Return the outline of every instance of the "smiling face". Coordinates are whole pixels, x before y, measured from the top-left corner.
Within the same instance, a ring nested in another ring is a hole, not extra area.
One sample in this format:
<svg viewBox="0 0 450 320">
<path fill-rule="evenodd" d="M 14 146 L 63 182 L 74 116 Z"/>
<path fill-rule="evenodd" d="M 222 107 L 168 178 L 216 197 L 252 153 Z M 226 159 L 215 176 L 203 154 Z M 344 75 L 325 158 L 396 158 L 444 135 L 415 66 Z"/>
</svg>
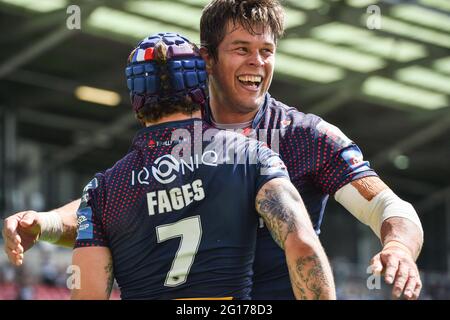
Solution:
<svg viewBox="0 0 450 320">
<path fill-rule="evenodd" d="M 229 23 L 224 38 L 218 47 L 218 57 L 217 61 L 207 54 L 203 56 L 207 62 L 209 75 L 209 82 L 210 104 L 216 121 L 225 123 L 247 121 L 252 119 L 262 104 L 272 80 L 275 60 L 276 45 L 272 34 L 266 29 L 254 27 L 256 34 L 253 35 L 244 29 L 241 25 Z"/>
</svg>

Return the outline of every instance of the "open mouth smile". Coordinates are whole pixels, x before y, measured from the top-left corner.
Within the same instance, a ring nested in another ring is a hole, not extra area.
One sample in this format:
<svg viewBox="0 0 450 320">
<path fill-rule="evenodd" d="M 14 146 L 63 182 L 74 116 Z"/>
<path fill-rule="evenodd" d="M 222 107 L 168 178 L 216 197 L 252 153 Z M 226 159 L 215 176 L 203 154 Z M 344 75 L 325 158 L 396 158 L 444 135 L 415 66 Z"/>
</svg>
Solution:
<svg viewBox="0 0 450 320">
<path fill-rule="evenodd" d="M 242 84 L 249 89 L 254 90 L 255 90 L 259 88 L 262 82 L 262 76 L 256 75 L 242 75 L 237 77 L 240 83 Z"/>
</svg>

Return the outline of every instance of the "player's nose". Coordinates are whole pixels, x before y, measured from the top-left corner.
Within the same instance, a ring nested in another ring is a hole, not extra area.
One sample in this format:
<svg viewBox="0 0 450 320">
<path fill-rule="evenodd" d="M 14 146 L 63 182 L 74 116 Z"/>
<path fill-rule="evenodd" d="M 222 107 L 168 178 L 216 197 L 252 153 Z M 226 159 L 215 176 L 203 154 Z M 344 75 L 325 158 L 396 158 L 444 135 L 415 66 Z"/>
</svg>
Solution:
<svg viewBox="0 0 450 320">
<path fill-rule="evenodd" d="M 260 67 L 264 65 L 264 60 L 262 56 L 259 51 L 254 51 L 249 57 L 248 63 L 253 66 Z"/>
</svg>

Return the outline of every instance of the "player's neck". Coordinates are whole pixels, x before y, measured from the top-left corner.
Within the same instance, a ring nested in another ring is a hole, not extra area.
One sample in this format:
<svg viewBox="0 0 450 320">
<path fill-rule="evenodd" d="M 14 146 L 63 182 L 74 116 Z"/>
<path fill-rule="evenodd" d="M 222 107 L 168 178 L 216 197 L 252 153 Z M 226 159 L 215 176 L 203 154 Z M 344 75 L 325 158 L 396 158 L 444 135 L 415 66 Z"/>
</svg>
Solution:
<svg viewBox="0 0 450 320">
<path fill-rule="evenodd" d="M 145 123 L 146 127 L 159 124 L 176 121 L 186 120 L 194 118 L 201 118 L 201 111 L 196 111 L 191 114 L 187 115 L 187 114 L 180 113 L 176 113 L 168 116 L 163 117 L 157 121 L 155 122 L 147 122 Z"/>
<path fill-rule="evenodd" d="M 214 122 L 222 124 L 230 124 L 243 123 L 248 122 L 253 120 L 258 110 L 252 112 L 242 113 L 236 112 L 225 107 L 217 104 L 210 100 L 210 108 Z"/>
</svg>

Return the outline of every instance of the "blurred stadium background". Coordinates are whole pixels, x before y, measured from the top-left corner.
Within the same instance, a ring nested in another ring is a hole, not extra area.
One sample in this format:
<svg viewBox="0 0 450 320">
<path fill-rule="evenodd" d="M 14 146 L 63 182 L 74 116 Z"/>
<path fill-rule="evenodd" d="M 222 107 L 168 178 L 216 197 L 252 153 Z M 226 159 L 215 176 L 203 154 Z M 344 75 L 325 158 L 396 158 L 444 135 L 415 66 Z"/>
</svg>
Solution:
<svg viewBox="0 0 450 320">
<path fill-rule="evenodd" d="M 418 262 L 425 283 L 421 299 L 450 299 L 450 0 L 387 1 L 367 0 L 284 0 L 287 18 L 285 38 L 279 43 L 275 76 L 270 92 L 274 97 L 303 111 L 317 114 L 339 127 L 359 145 L 375 170 L 402 198 L 413 203 L 421 218 L 425 232 L 425 244 Z M 126 152 L 137 126 L 130 108 L 125 83 L 124 68 L 128 54 L 139 39 L 159 31 L 179 32 L 198 42 L 200 10 L 209 0 L 148 1 L 118 0 L 103 1 L 33 0 L 0 0 L 0 212 L 3 217 L 25 209 L 45 210 L 57 207 L 80 196 L 82 189 L 94 173 L 110 166 Z M 381 290 L 369 290 L 366 285 L 368 260 L 380 249 L 379 239 L 334 201 L 330 199 L 322 230 L 321 238 L 332 261 L 340 299 L 390 299 L 389 288 L 383 285 Z M 70 264 L 70 250 L 42 244 L 27 253 L 24 267 L 17 269 L 8 265 L 4 252 L 0 252 L 0 299 L 68 299 L 66 267 Z M 68 5 L 78 5 L 81 10 L 81 30 L 69 30 L 66 25 Z M 378 9 L 381 14 L 381 30 L 368 28 L 376 25 Z"/>
</svg>

